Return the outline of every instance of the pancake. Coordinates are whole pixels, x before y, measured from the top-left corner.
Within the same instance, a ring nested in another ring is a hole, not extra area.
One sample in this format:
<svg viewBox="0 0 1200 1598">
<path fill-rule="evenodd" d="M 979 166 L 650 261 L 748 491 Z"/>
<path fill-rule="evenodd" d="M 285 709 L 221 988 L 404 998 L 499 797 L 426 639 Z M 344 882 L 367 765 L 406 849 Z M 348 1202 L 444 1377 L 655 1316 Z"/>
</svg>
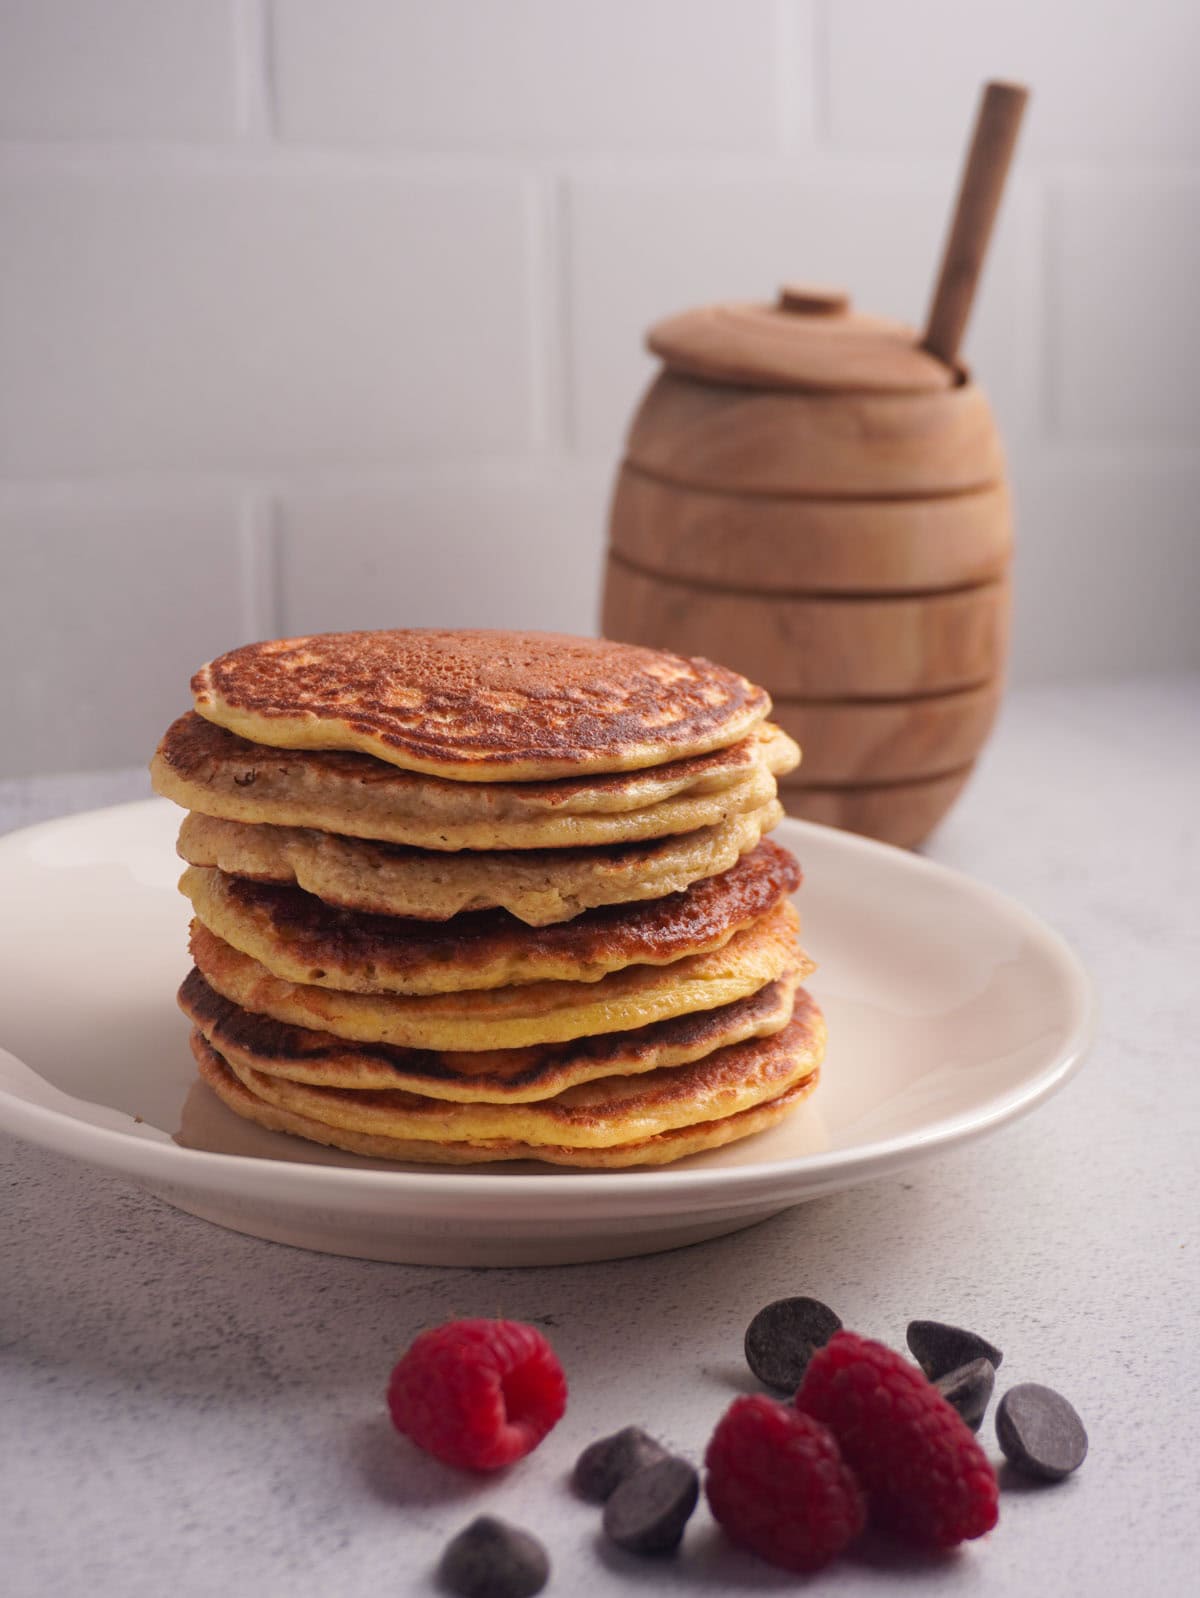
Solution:
<svg viewBox="0 0 1200 1598">
<path fill-rule="evenodd" d="M 182 823 L 177 848 L 182 858 L 193 865 L 218 869 L 227 875 L 296 886 L 330 904 L 357 911 L 441 922 L 465 912 L 499 907 L 530 926 L 544 926 L 569 919 L 597 906 L 660 898 L 730 869 L 782 816 L 782 805 L 774 802 L 697 832 L 646 843 L 579 849 L 437 853 L 308 829 L 236 822 L 190 812 Z"/>
<path fill-rule="evenodd" d="M 628 644 L 534 632 L 418 629 L 325 634 L 255 643 L 232 651 L 203 666 L 191 680 L 196 711 L 250 741 L 280 748 L 359 751 L 404 769 L 467 782 L 526 781 L 639 769 L 725 747 L 744 737 L 770 711 L 769 695 L 726 667 Z"/>
<path fill-rule="evenodd" d="M 226 820 L 300 827 L 440 851 L 541 849 L 616 844 L 689 833 L 775 801 L 776 778 L 796 768 L 800 750 L 782 730 L 766 724 L 727 749 L 667 764 L 653 770 L 541 783 L 467 784 L 405 772 L 362 754 L 270 750 L 239 737 L 190 712 L 169 727 L 150 765 L 154 789 L 187 809 Z"/>
<path fill-rule="evenodd" d="M 779 1033 L 721 1048 L 695 1061 L 634 1076 L 608 1076 L 574 1086 L 556 1096 L 531 1103 L 503 1104 L 449 1102 L 401 1090 L 346 1090 L 302 1084 L 259 1071 L 239 1057 L 224 1057 L 224 1063 L 257 1099 L 336 1129 L 392 1138 L 489 1144 L 497 1140 L 588 1149 L 639 1141 L 679 1128 L 732 1115 L 775 1097 L 809 1075 L 821 1061 L 825 1038 L 823 1021 L 810 996 L 801 989 L 792 1019 Z"/>
<path fill-rule="evenodd" d="M 349 1043 L 330 1034 L 289 1025 L 247 1011 L 216 993 L 194 967 L 178 991 L 179 1006 L 216 1051 L 233 1063 L 310 1086 L 363 1090 L 403 1089 L 429 1097 L 457 1102 L 521 1103 L 550 1098 L 577 1084 L 608 1076 L 630 1076 L 687 1063 L 726 1046 L 778 1032 L 790 1021 L 799 974 L 795 968 L 748 997 L 717 1009 L 673 1018 L 640 1029 L 538 1047 L 465 1053 L 421 1051 L 380 1044 Z"/>
<path fill-rule="evenodd" d="M 574 1148 L 496 1140 L 489 1144 L 393 1138 L 338 1129 L 266 1102 L 247 1089 L 198 1033 L 192 1032 L 192 1047 L 202 1078 L 233 1112 L 266 1128 L 367 1157 L 405 1162 L 458 1165 L 532 1159 L 556 1165 L 611 1169 L 670 1163 L 692 1154 L 714 1149 L 771 1127 L 799 1105 L 817 1083 L 819 1068 L 774 1099 L 732 1115 L 664 1132 L 646 1139 L 598 1148 Z"/>
<path fill-rule="evenodd" d="M 441 924 L 340 910 L 296 888 L 248 881 L 208 868 L 188 867 L 179 884 L 203 925 L 278 977 L 354 993 L 454 994 L 548 981 L 589 983 L 633 964 L 667 965 L 688 956 L 719 949 L 737 932 L 757 920 L 800 884 L 800 869 L 791 853 L 767 840 L 718 877 L 702 879 L 683 892 L 642 904 L 605 906 L 546 928 L 530 928 L 502 910 L 472 912 Z"/>
<path fill-rule="evenodd" d="M 635 965 L 591 983 L 548 981 L 488 990 L 415 996 L 349 993 L 274 977 L 263 965 L 233 948 L 197 921 L 192 924 L 191 947 L 194 962 L 213 989 L 243 1008 L 297 1026 L 330 1032 L 343 1039 L 424 1049 L 474 1052 L 560 1042 L 643 1027 L 672 1017 L 717 1008 L 753 994 L 798 965 L 802 979 L 815 967 L 796 947 L 798 916 L 788 901 L 735 935 L 719 950 L 682 959 L 669 966 Z"/>
</svg>

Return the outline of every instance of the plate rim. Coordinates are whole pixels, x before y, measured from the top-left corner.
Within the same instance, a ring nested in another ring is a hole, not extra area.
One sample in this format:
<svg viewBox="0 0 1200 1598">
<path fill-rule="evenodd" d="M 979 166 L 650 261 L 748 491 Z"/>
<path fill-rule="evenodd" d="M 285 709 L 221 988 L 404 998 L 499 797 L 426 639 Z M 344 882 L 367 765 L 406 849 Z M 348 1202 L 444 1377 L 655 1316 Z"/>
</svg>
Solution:
<svg viewBox="0 0 1200 1598">
<path fill-rule="evenodd" d="M 968 1143 L 1030 1112 L 1067 1082 L 1083 1062 L 1095 1032 L 1097 1009 L 1094 987 L 1080 958 L 1058 930 L 1015 898 L 957 868 L 861 835 L 786 816 L 772 834 L 802 850 L 804 838 L 819 837 L 823 846 L 849 855 L 886 860 L 892 868 L 939 880 L 976 898 L 1021 929 L 1056 964 L 1069 996 L 1069 1032 L 1052 1057 L 1015 1086 L 995 1094 L 979 1108 L 961 1111 L 921 1128 L 845 1149 L 730 1166 L 678 1169 L 669 1166 L 595 1172 L 578 1171 L 538 1173 L 462 1172 L 437 1166 L 415 1171 L 374 1170 L 184 1148 L 158 1129 L 156 1138 L 102 1126 L 24 1097 L 0 1083 L 0 1129 L 80 1161 L 148 1181 L 185 1181 L 188 1173 L 265 1175 L 284 1189 L 301 1180 L 313 1201 L 355 1194 L 418 1197 L 436 1191 L 456 1208 L 470 1212 L 503 1196 L 522 1208 L 556 1199 L 572 1210 L 604 1194 L 628 1203 L 656 1198 L 658 1209 L 694 1211 L 701 1199 L 723 1207 L 751 1206 L 791 1188 L 820 1191 L 868 1180 L 928 1155 Z M 60 816 L 0 835 L 0 859 L 42 836 L 143 810 L 167 808 L 172 802 L 154 797 Z M 0 1041 L 0 1056 L 44 1079 Z"/>
</svg>

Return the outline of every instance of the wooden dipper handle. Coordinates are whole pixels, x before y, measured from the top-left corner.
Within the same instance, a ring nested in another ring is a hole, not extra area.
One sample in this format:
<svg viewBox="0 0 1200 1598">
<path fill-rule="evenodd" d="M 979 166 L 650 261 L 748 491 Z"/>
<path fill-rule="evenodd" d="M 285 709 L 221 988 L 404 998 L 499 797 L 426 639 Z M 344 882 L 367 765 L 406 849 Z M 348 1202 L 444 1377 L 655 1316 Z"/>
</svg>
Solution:
<svg viewBox="0 0 1200 1598">
<path fill-rule="evenodd" d="M 947 364 L 954 365 L 967 323 L 1029 92 L 1021 85 L 991 82 L 985 86 L 978 115 L 921 347 Z"/>
</svg>

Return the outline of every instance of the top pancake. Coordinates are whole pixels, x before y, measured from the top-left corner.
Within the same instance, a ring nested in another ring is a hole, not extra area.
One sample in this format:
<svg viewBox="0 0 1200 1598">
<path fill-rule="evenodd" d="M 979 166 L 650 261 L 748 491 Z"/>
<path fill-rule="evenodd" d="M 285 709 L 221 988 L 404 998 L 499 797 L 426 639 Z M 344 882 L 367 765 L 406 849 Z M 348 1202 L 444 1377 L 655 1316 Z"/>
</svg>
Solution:
<svg viewBox="0 0 1200 1598">
<path fill-rule="evenodd" d="M 246 645 L 204 665 L 192 680 L 195 708 L 202 716 L 247 739 L 278 748 L 360 751 L 407 770 L 468 782 L 536 781 L 647 768 L 726 747 L 743 738 L 771 709 L 768 695 L 735 673 L 710 662 L 608 641 L 538 633 L 417 629 L 318 635 Z"/>
</svg>

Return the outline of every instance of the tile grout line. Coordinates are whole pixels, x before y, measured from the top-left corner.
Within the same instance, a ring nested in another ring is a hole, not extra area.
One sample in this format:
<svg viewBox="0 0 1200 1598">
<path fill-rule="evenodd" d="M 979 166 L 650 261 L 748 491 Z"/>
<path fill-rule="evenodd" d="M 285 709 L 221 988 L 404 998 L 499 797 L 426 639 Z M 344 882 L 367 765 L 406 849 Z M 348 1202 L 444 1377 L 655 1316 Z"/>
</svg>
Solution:
<svg viewBox="0 0 1200 1598">
<path fill-rule="evenodd" d="M 813 146 L 828 151 L 832 144 L 832 82 L 830 52 L 831 21 L 826 0 L 812 0 L 810 24 L 812 106 L 810 125 Z"/>
<path fill-rule="evenodd" d="M 1020 231 L 1017 259 L 1020 278 L 1019 299 L 1027 307 L 1027 324 L 1018 347 L 1018 383 L 1025 397 L 1028 418 L 1020 430 L 1025 436 L 1034 435 L 1043 446 L 1048 440 L 1044 433 L 1042 396 L 1049 380 L 1049 347 L 1050 331 L 1047 309 L 1045 274 L 1049 247 L 1046 182 L 1039 174 L 1015 184 L 1014 201 L 1025 203 L 1017 206 Z"/>
<path fill-rule="evenodd" d="M 526 479 L 531 468 L 546 464 L 546 454 L 531 451 L 500 454 L 427 454 L 385 459 L 372 458 L 313 468 L 296 461 L 184 471 L 165 469 L 0 473 L 0 509 L 32 504 L 51 506 L 61 498 L 72 504 L 82 499 L 101 504 L 142 502 L 148 497 L 190 499 L 193 495 L 226 492 L 237 494 L 253 487 L 255 474 L 285 473 L 290 484 L 303 491 L 341 490 L 358 485 L 383 489 L 477 475 L 485 481 Z M 1190 476 L 1200 471 L 1200 452 L 1184 439 L 1131 439 L 1097 434 L 1082 437 L 1041 430 L 1024 442 L 1023 454 L 1035 449 L 1048 465 L 1075 472 L 1119 473 L 1125 470 L 1154 470 Z M 616 445 L 565 452 L 561 464 L 593 466 L 609 465 Z"/>
<path fill-rule="evenodd" d="M 533 450 L 561 455 L 563 444 L 562 366 L 560 329 L 561 276 L 559 264 L 557 185 L 552 177 L 527 172 L 521 179 L 527 249 L 524 302 L 529 322 L 529 366 L 531 390 L 531 439 Z"/>
<path fill-rule="evenodd" d="M 281 631 L 282 593 L 282 551 L 280 533 L 280 512 L 277 496 L 263 487 L 248 487 L 240 507 L 239 549 L 241 569 L 241 631 L 244 638 L 253 639 L 279 636 Z"/>
<path fill-rule="evenodd" d="M 574 459 L 578 456 L 579 444 L 574 375 L 576 366 L 573 333 L 573 239 L 571 195 L 569 180 L 561 174 L 556 177 L 553 187 L 553 242 L 556 291 L 555 310 L 555 328 L 558 428 L 560 450 Z"/>
<path fill-rule="evenodd" d="M 1033 300 L 1035 331 L 1040 359 L 1040 369 L 1035 392 L 1038 442 L 1044 448 L 1063 442 L 1061 395 L 1058 373 L 1058 352 L 1054 330 L 1061 316 L 1061 296 L 1059 275 L 1061 238 L 1060 217 L 1061 192 L 1051 177 L 1039 183 L 1036 189 L 1039 251 L 1036 290 Z"/>
<path fill-rule="evenodd" d="M 235 0 L 234 25 L 238 111 L 238 124 L 241 146 L 274 143 L 274 99 L 271 0 Z"/>
<path fill-rule="evenodd" d="M 688 182 L 703 177 L 746 182 L 801 175 L 813 184 L 845 179 L 855 183 L 901 179 L 907 183 L 943 181 L 948 172 L 958 173 L 959 157 L 943 148 L 886 149 L 832 146 L 823 136 L 810 145 L 779 144 L 767 149 L 716 152 L 694 149 L 587 150 L 541 147 L 490 152 L 482 147 L 457 150 L 389 142 L 364 144 L 283 140 L 271 130 L 269 64 L 260 57 L 256 68 L 238 73 L 256 81 L 252 106 L 249 82 L 238 93 L 244 103 L 240 119 L 261 125 L 230 138 L 48 138 L 0 136 L 0 174 L 35 176 L 239 175 L 243 174 L 359 179 L 384 177 L 422 183 L 510 181 L 524 178 Z M 1200 164 L 1195 157 L 1124 157 L 1117 153 L 1100 153 L 1090 157 L 1021 157 L 1022 170 L 1028 175 L 1076 186 L 1134 184 L 1158 189 L 1200 185 Z"/>
</svg>

